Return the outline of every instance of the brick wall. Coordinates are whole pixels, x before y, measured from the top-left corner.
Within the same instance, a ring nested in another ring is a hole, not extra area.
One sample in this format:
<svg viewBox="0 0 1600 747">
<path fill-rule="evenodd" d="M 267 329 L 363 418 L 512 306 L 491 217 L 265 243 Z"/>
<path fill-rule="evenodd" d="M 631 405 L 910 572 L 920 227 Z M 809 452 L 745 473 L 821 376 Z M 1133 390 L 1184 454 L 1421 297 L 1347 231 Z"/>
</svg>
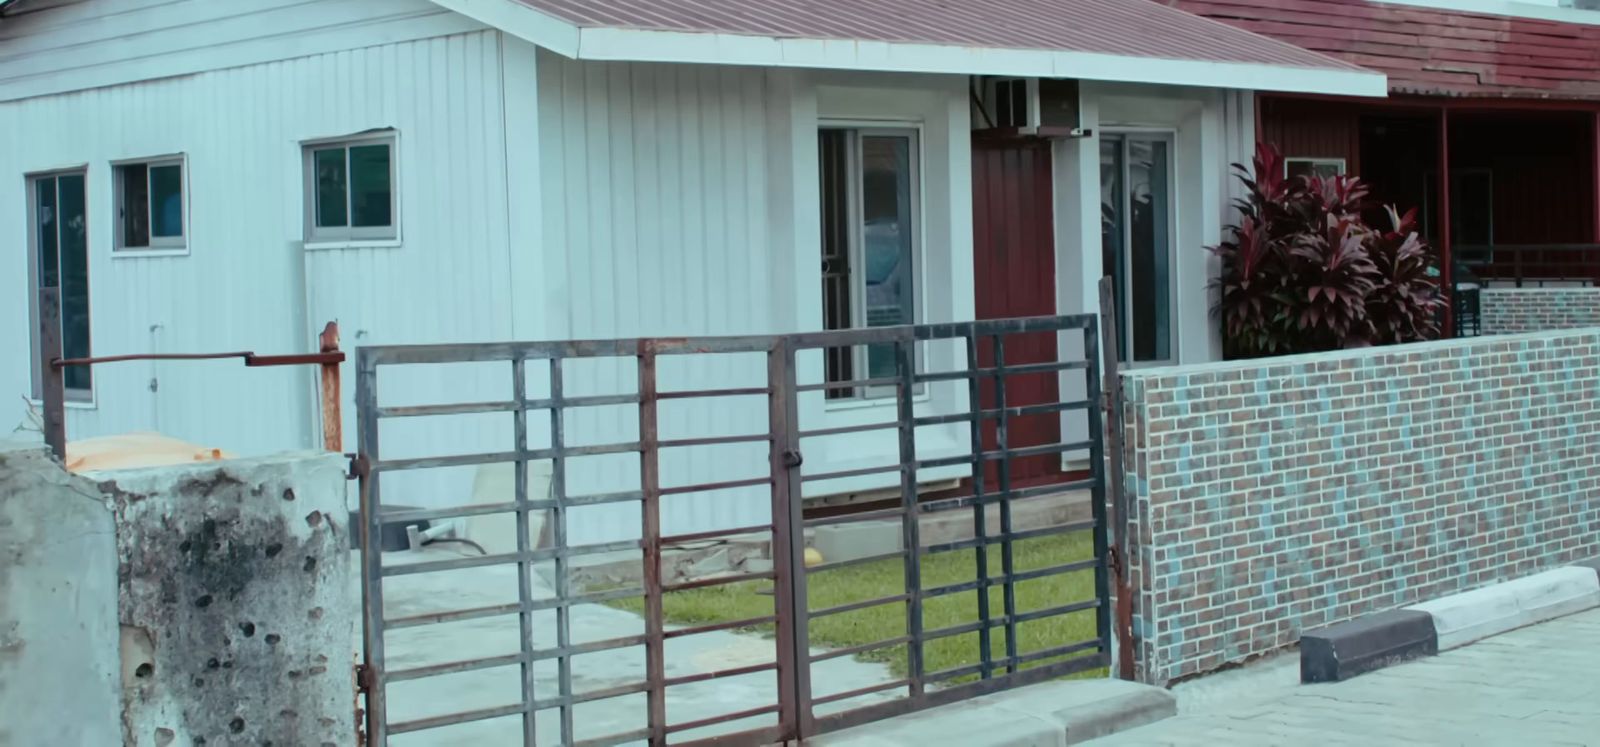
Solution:
<svg viewBox="0 0 1600 747">
<path fill-rule="evenodd" d="M 1130 562 L 1134 592 L 1136 649 L 1142 681 L 1163 684 L 1293 644 L 1306 629 L 1439 597 L 1600 554 L 1600 330 L 1480 338 L 1307 356 L 1136 371 L 1125 374 L 1126 483 L 1130 501 Z"/>
<path fill-rule="evenodd" d="M 1600 327 L 1600 288 L 1503 288 L 1480 290 L 1480 312 L 1482 319 L 1482 334 L 1510 334 L 1590 327 Z"/>
</svg>

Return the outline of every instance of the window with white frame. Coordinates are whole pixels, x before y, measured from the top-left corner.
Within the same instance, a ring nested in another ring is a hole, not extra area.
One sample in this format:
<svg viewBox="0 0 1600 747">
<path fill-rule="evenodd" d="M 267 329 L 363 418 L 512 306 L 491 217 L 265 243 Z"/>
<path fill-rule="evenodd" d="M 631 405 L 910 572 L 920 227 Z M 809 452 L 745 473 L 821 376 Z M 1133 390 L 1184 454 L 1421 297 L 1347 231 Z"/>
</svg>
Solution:
<svg viewBox="0 0 1600 747">
<path fill-rule="evenodd" d="M 1338 158 L 1322 158 L 1290 157 L 1285 159 L 1285 177 L 1292 178 L 1301 176 L 1310 177 L 1319 177 L 1324 179 L 1344 175 L 1346 170 L 1346 160 Z"/>
<path fill-rule="evenodd" d="M 895 128 L 839 128 L 822 128 L 819 133 L 822 234 L 823 322 L 826 330 L 903 325 L 916 323 L 917 269 L 921 238 L 920 221 L 919 144 L 916 130 Z M 828 382 L 893 378 L 898 371 L 894 344 L 878 344 L 851 348 L 828 349 L 826 369 Z M 891 393 L 883 388 L 850 387 L 828 390 L 830 400 Z"/>
<path fill-rule="evenodd" d="M 395 137 L 391 131 L 348 139 L 310 143 L 304 149 L 306 204 L 306 240 L 310 243 L 396 240 L 398 236 L 398 206 Z"/>
<path fill-rule="evenodd" d="M 180 156 L 117 164 L 114 168 L 114 190 L 117 209 L 117 219 L 115 248 L 119 251 L 182 250 L 186 248 L 185 174 L 184 159 Z"/>
</svg>

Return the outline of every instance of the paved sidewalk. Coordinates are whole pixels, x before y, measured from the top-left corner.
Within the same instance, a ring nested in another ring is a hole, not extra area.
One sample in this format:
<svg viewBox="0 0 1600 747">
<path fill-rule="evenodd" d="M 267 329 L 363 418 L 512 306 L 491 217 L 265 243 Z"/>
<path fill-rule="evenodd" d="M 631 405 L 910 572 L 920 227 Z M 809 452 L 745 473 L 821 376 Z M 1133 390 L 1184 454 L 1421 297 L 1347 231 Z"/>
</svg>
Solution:
<svg viewBox="0 0 1600 747">
<path fill-rule="evenodd" d="M 1197 680 L 1192 697 L 1179 686 L 1180 716 L 1091 743 L 1097 745 L 1208 745 L 1348 744 L 1369 747 L 1393 744 L 1460 745 L 1600 745 L 1600 610 L 1592 610 L 1491 638 L 1434 657 L 1370 673 L 1342 683 L 1307 685 L 1283 683 L 1298 661 L 1278 660 L 1255 672 L 1248 669 L 1230 676 L 1224 690 Z"/>
</svg>

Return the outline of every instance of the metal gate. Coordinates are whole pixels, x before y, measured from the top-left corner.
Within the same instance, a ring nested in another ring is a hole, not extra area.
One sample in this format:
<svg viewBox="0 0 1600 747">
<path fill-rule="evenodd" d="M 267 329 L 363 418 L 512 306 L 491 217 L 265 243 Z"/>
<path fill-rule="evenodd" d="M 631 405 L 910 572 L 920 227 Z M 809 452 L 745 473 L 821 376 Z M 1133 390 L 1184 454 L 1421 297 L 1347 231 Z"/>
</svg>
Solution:
<svg viewBox="0 0 1600 747">
<path fill-rule="evenodd" d="M 1095 316 L 1082 315 L 896 327 L 779 336 L 365 347 L 356 352 L 365 659 L 360 672 L 368 743 L 625 744 L 760 744 L 794 740 L 993 691 L 1106 667 L 1110 662 L 1108 551 L 1098 332 Z M 383 552 L 384 526 L 422 522 L 479 521 L 512 537 L 481 553 Z M 1012 485 L 1011 461 L 1047 454 L 1076 460 L 1082 468 L 1045 484 Z M 1059 419 L 1061 442 L 1008 446 L 1007 432 L 1037 417 Z M 1056 360 L 1007 363 L 1007 351 L 1041 335 L 1056 337 Z M 1055 401 L 1007 401 L 1016 381 L 1032 377 L 1056 378 Z M 825 535 L 851 557 L 807 557 Z M 850 507 L 805 497 L 855 495 Z"/>
</svg>

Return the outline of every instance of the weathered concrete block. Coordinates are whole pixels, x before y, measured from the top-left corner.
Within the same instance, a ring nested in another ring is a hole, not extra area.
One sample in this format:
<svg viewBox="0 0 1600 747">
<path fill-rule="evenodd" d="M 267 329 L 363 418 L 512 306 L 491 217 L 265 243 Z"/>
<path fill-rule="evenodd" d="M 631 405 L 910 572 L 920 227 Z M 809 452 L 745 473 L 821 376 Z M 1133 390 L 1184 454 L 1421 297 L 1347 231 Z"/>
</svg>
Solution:
<svg viewBox="0 0 1600 747">
<path fill-rule="evenodd" d="M 113 516 L 108 500 L 91 481 L 68 474 L 41 445 L 0 442 L 0 745 L 111 745 L 121 742 L 117 610 L 117 566 Z"/>
<path fill-rule="evenodd" d="M 1412 659 L 1438 654 L 1439 646 L 1433 618 L 1426 613 L 1408 610 L 1392 610 L 1351 621 L 1304 632 L 1301 636 L 1301 681 L 1305 683 L 1335 682 L 1348 679 L 1363 673 Z"/>
<path fill-rule="evenodd" d="M 478 543 L 490 554 L 516 553 L 518 546 L 516 513 L 499 513 L 471 517 L 463 520 L 465 537 Z M 516 499 L 515 484 L 516 465 L 508 462 L 480 466 L 475 474 L 471 500 L 473 504 L 513 503 Z M 551 475 L 551 463 L 547 460 L 528 462 L 527 469 L 527 496 L 529 500 L 541 501 L 550 499 Z M 529 512 L 528 519 L 529 544 L 536 547 L 541 545 L 548 511 Z"/>
<path fill-rule="evenodd" d="M 103 488 L 114 495 L 119 527 L 117 541 L 122 587 L 124 739 L 127 745 L 220 744 L 343 745 L 355 741 L 352 631 L 355 610 L 348 600 L 350 557 L 342 524 L 346 516 L 344 462 L 338 455 L 315 453 L 154 469 L 98 473 Z"/>
</svg>

